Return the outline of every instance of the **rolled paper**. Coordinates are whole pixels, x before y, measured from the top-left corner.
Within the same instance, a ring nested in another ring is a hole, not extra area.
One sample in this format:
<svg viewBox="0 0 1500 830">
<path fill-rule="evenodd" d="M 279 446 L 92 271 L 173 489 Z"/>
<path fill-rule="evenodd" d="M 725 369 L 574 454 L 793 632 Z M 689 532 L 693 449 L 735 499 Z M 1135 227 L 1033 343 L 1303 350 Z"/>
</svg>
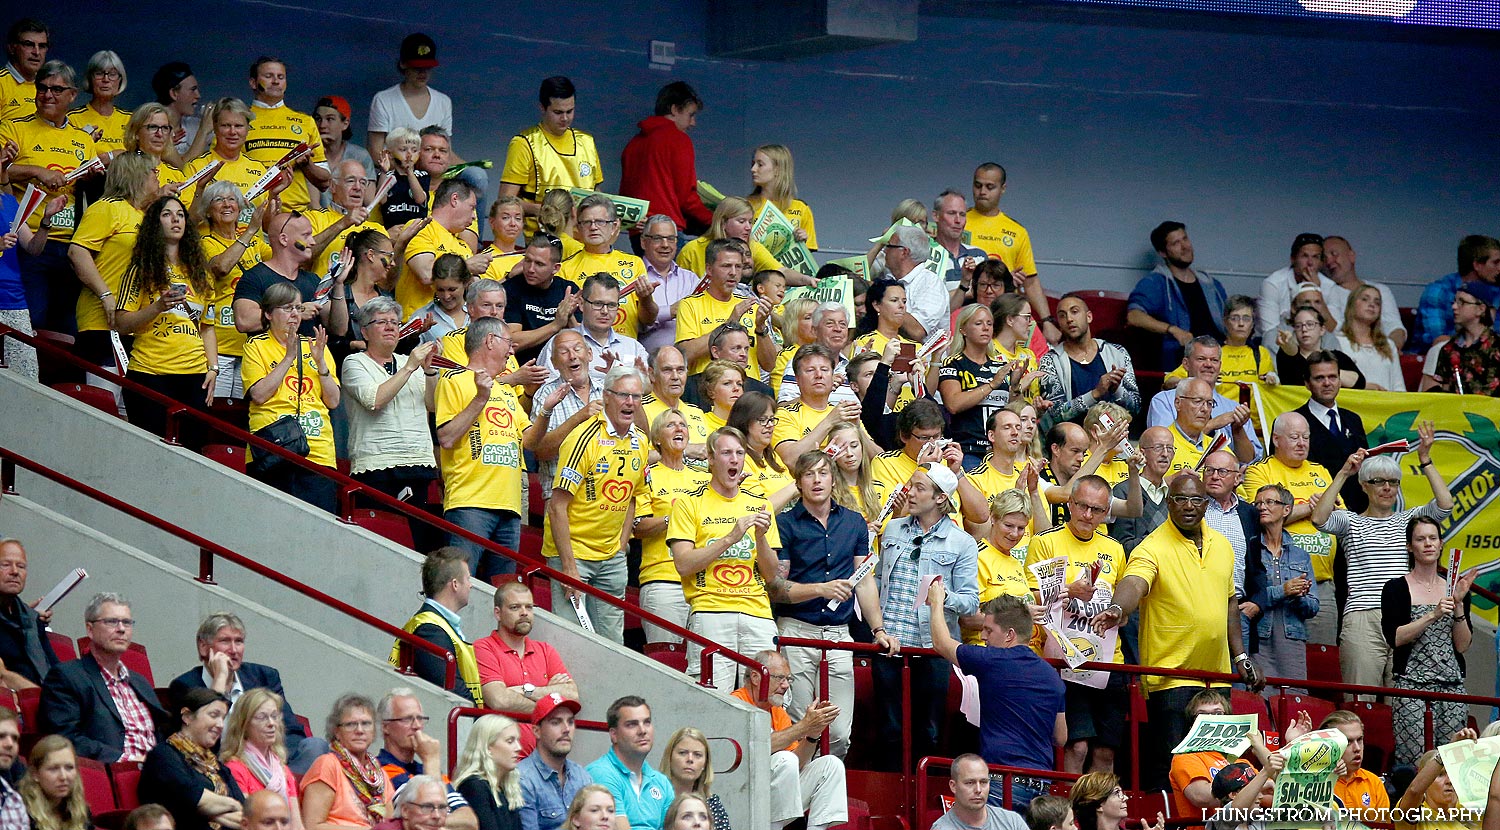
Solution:
<svg viewBox="0 0 1500 830">
<path fill-rule="evenodd" d="M 203 180 L 211 175 L 223 166 L 223 161 L 219 159 L 214 159 L 183 181 L 178 184 L 178 192 L 183 191 Z"/>
<path fill-rule="evenodd" d="M 1121 459 L 1131 459 L 1136 457 L 1137 451 L 1127 438 L 1122 439 L 1117 445 L 1116 450 Z M 1099 421 L 1106 431 L 1114 427 L 1115 421 L 1106 413 L 1102 413 Z"/>
<path fill-rule="evenodd" d="M 1455 548 L 1450 551 L 1450 557 L 1447 574 L 1447 596 L 1451 598 L 1454 594 L 1456 583 L 1459 577 L 1462 555 L 1462 549 Z"/>
<path fill-rule="evenodd" d="M 401 327 L 398 331 L 398 340 L 404 339 L 420 331 L 424 325 L 426 320 L 425 316 L 414 316 Z"/>
<path fill-rule="evenodd" d="M 247 201 L 252 201 L 262 195 L 283 172 L 279 166 L 274 166 L 257 179 L 245 193 L 245 197 Z"/>
<path fill-rule="evenodd" d="M 45 612 L 50 610 L 69 593 L 89 576 L 83 568 L 76 568 L 68 573 L 45 595 L 38 601 L 35 611 Z"/>
<path fill-rule="evenodd" d="M 1228 435 L 1222 432 L 1218 432 L 1208 447 L 1193 468 L 1195 472 L 1201 471 L 1207 459 L 1210 455 L 1223 449 L 1229 445 L 1230 440 Z"/>
<path fill-rule="evenodd" d="M 706 290 L 710 282 L 710 278 L 705 275 L 696 286 L 690 294 L 699 294 Z"/>
<path fill-rule="evenodd" d="M 592 633 L 595 632 L 595 628 L 587 612 L 582 595 L 574 594 L 570 598 L 571 603 L 580 624 L 583 629 Z"/>
<path fill-rule="evenodd" d="M 19 228 L 28 221 L 30 216 L 42 203 L 46 197 L 46 193 L 36 187 L 34 183 L 29 183 L 26 188 L 21 199 L 12 225 L 9 232 L 17 233 Z"/>
<path fill-rule="evenodd" d="M 946 331 L 939 331 L 930 337 L 917 352 L 917 359 L 920 360 L 924 359 L 946 347 L 951 340 L 951 335 Z"/>
<path fill-rule="evenodd" d="M 1454 381 L 1456 393 L 1461 395 L 1465 394 L 1462 381 L 1460 367 L 1460 358 L 1458 352 L 1455 350 L 1449 354 L 1451 367 L 1453 371 Z"/>
<path fill-rule="evenodd" d="M 1384 443 L 1372 448 L 1367 451 L 1367 457 L 1371 456 L 1394 453 L 1401 454 L 1411 451 L 1412 447 L 1411 442 L 1407 439 L 1399 439 Z"/>
<path fill-rule="evenodd" d="M 94 156 L 73 170 L 63 176 L 64 182 L 72 182 L 96 170 L 103 171 L 105 166 L 98 156 Z"/>
<path fill-rule="evenodd" d="M 311 146 L 306 142 L 301 142 L 287 152 L 281 159 L 276 162 L 275 166 L 284 170 L 288 168 L 294 164 L 304 156 L 311 153 Z"/>
<path fill-rule="evenodd" d="M 371 204 L 373 206 L 381 204 L 395 184 L 397 178 L 394 172 L 388 171 L 381 176 Z"/>
<path fill-rule="evenodd" d="M 315 302 L 324 300 L 330 294 L 335 282 L 334 277 L 325 277 L 319 284 L 315 290 L 314 299 Z"/>
<path fill-rule="evenodd" d="M 447 370 L 459 370 L 472 371 L 469 366 L 464 365 L 435 353 L 431 359 L 431 365 L 438 369 Z"/>
</svg>

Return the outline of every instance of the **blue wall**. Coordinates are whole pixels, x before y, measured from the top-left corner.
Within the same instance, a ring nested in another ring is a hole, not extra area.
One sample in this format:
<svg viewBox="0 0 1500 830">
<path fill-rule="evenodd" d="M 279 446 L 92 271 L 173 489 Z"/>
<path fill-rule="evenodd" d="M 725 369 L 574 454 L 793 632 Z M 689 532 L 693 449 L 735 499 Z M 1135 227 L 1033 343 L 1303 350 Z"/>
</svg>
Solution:
<svg viewBox="0 0 1500 830">
<path fill-rule="evenodd" d="M 191 20 L 164 25 L 123 6 L 87 0 L 57 24 L 55 54 L 81 65 L 95 48 L 115 48 L 133 72 L 127 104 L 148 97 L 150 72 L 168 58 L 192 62 L 206 95 L 247 94 L 245 67 L 260 52 L 279 54 L 291 64 L 291 103 L 306 110 L 320 94 L 343 93 L 355 106 L 358 137 L 371 94 L 396 81 L 393 53 L 402 35 L 417 28 L 437 37 L 442 63 L 433 85 L 455 98 L 459 153 L 501 160 L 508 136 L 535 119 L 535 86 L 542 76 L 568 73 L 579 87 L 579 126 L 596 134 L 609 186 L 618 181 L 618 153 L 668 77 L 692 81 L 709 104 L 695 132 L 700 176 L 729 193 L 747 191 L 749 151 L 759 143 L 785 143 L 795 151 L 801 196 L 815 207 L 824 251 L 863 249 L 901 197 L 931 198 L 944 187 L 966 188 L 976 161 L 1000 160 L 1011 172 L 1004 208 L 1029 227 L 1049 287 L 1126 289 L 1151 259 L 1146 233 L 1163 218 L 1187 221 L 1202 267 L 1229 275 L 1232 290 L 1254 290 L 1252 278 L 1285 264 L 1289 239 L 1303 230 L 1345 234 L 1355 243 L 1364 277 L 1392 281 L 1403 303 L 1414 302 L 1418 284 L 1453 269 L 1454 245 L 1466 233 L 1500 234 L 1500 197 L 1493 186 L 1500 123 L 1489 104 L 1500 79 L 1500 53 L 1477 46 L 1364 41 L 1083 23 L 922 16 L 918 42 L 778 63 L 722 60 L 704 56 L 706 12 L 697 2 L 434 4 L 289 0 L 273 4 L 208 0 L 192 5 Z M 675 41 L 679 61 L 670 75 L 647 67 L 652 39 Z"/>
</svg>

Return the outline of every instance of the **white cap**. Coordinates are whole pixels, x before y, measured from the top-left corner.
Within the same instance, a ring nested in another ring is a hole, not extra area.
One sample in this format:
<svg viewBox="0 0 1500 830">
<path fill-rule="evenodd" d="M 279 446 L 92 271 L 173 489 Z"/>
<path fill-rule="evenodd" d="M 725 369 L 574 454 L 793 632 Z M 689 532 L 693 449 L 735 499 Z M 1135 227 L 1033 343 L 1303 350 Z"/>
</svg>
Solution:
<svg viewBox="0 0 1500 830">
<path fill-rule="evenodd" d="M 930 462 L 922 466 L 924 470 L 943 494 L 950 496 L 955 492 L 958 486 L 958 477 L 947 467 L 935 462 Z"/>
</svg>

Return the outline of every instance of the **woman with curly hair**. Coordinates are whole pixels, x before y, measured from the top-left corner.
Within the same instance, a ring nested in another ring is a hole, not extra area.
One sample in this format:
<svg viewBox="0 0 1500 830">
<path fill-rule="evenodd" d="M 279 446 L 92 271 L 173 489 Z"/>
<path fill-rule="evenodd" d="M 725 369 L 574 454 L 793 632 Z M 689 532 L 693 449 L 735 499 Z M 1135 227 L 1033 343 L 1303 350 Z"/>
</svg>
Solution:
<svg viewBox="0 0 1500 830">
<path fill-rule="evenodd" d="M 136 335 L 130 354 L 127 378 L 181 403 L 204 411 L 212 400 L 219 367 L 214 322 L 206 312 L 214 297 L 214 285 L 197 229 L 188 221 L 187 209 L 177 197 L 166 196 L 153 201 L 144 212 L 136 242 L 120 288 L 120 301 L 113 324 L 118 333 Z M 124 393 L 129 420 L 136 425 L 161 435 L 166 425 L 165 408 L 128 389 Z"/>
</svg>

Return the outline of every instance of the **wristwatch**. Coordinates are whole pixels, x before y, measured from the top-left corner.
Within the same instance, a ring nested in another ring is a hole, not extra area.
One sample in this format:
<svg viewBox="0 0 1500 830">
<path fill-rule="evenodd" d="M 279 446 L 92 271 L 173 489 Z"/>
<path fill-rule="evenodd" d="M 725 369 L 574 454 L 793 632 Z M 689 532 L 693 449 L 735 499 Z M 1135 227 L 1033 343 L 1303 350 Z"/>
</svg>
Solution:
<svg viewBox="0 0 1500 830">
<path fill-rule="evenodd" d="M 527 682 L 522 685 L 521 689 L 522 693 L 526 698 L 531 699 L 536 689 L 534 684 Z"/>
</svg>

